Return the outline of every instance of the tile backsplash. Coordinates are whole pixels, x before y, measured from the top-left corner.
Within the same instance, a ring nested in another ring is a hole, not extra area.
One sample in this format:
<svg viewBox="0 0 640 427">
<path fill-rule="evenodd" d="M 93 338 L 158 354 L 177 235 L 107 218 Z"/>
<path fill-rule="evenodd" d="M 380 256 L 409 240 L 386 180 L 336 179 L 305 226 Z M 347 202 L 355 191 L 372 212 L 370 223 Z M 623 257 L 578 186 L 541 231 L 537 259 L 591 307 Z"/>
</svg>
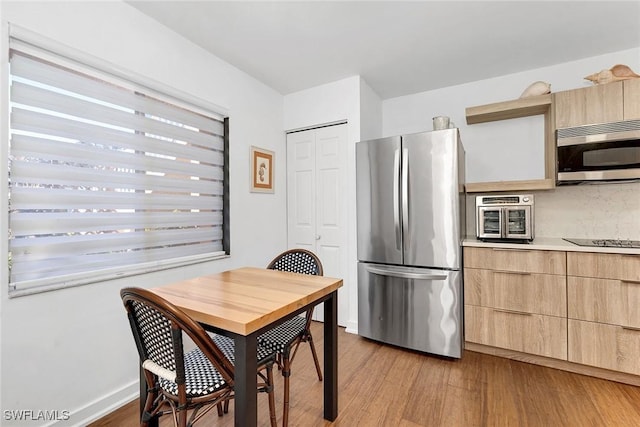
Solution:
<svg viewBox="0 0 640 427">
<path fill-rule="evenodd" d="M 611 238 L 640 240 L 640 181 L 629 183 L 607 183 L 560 186 L 552 190 L 531 192 L 535 198 L 535 213 L 534 224 L 536 237 Z M 475 236 L 475 196 L 480 194 L 469 194 L 467 198 L 467 236 Z"/>
</svg>

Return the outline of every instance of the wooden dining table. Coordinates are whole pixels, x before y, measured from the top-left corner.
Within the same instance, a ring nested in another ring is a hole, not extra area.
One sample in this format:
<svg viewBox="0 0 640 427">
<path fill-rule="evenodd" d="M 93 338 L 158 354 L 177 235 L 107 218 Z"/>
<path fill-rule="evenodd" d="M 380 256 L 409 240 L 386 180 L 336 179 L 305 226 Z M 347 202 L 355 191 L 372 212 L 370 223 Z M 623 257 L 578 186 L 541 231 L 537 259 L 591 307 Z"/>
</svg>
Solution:
<svg viewBox="0 0 640 427">
<path fill-rule="evenodd" d="M 206 330 L 232 337 L 235 342 L 235 404 L 234 414 L 236 427 L 257 426 L 257 337 L 274 326 L 306 311 L 317 304 L 324 302 L 324 419 L 334 421 L 338 415 L 337 364 L 337 290 L 343 283 L 341 279 L 280 271 L 261 268 L 245 267 L 184 280 L 150 290 L 175 305 L 201 324 Z M 141 375 L 141 403 L 146 395 L 146 385 Z"/>
</svg>

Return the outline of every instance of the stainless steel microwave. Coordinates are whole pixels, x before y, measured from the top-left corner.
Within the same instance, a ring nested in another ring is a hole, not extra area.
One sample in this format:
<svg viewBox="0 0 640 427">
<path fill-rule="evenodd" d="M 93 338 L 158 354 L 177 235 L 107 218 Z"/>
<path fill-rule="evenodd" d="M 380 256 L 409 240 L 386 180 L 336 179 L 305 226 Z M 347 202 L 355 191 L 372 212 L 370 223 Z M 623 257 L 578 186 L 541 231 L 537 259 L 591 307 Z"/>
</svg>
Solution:
<svg viewBox="0 0 640 427">
<path fill-rule="evenodd" d="M 525 195 L 476 196 L 476 230 L 477 238 L 481 240 L 509 240 L 532 241 L 534 238 L 534 199 L 532 194 Z"/>
<path fill-rule="evenodd" d="M 640 120 L 629 120 L 627 121 L 557 129 L 556 134 L 557 150 L 556 154 L 557 168 L 557 182 L 561 184 L 593 181 L 624 180 L 631 180 L 640 179 Z"/>
</svg>

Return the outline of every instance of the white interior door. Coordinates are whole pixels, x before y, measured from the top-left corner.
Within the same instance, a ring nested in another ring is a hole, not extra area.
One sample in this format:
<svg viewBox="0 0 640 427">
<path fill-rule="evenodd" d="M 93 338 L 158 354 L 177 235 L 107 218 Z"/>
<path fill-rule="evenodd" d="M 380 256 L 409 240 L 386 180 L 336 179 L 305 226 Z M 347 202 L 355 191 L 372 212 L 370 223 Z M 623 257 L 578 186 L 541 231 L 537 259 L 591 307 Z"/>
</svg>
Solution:
<svg viewBox="0 0 640 427">
<path fill-rule="evenodd" d="M 287 134 L 287 176 L 288 198 L 288 246 L 308 249 L 316 253 L 322 262 L 325 276 L 347 278 L 347 252 L 346 177 L 347 135 L 346 124 L 341 124 Z M 347 281 L 339 291 L 338 304 L 338 324 L 345 326 L 348 319 Z M 315 320 L 322 320 L 323 312 L 321 306 L 316 309 L 314 316 Z"/>
<path fill-rule="evenodd" d="M 315 184 L 316 178 L 315 161 L 315 133 L 310 131 L 292 133 L 287 135 L 287 212 L 288 234 L 288 248 L 303 248 L 315 252 L 315 235 L 316 217 Z"/>
</svg>

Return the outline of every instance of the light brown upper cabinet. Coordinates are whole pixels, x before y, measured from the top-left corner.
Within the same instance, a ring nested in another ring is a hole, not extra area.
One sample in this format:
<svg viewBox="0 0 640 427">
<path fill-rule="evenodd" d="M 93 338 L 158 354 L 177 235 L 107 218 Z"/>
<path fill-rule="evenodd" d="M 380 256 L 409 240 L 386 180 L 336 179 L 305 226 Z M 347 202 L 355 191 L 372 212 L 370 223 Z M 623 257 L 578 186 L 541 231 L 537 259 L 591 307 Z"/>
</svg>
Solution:
<svg viewBox="0 0 640 427">
<path fill-rule="evenodd" d="M 554 94 L 556 128 L 563 128 L 600 123 L 615 122 L 624 120 L 640 118 L 640 78 L 597 85 L 590 87 L 558 92 Z"/>
<path fill-rule="evenodd" d="M 640 78 L 623 81 L 623 93 L 624 101 L 623 105 L 624 118 L 625 120 L 636 119 L 640 119 Z"/>
</svg>

